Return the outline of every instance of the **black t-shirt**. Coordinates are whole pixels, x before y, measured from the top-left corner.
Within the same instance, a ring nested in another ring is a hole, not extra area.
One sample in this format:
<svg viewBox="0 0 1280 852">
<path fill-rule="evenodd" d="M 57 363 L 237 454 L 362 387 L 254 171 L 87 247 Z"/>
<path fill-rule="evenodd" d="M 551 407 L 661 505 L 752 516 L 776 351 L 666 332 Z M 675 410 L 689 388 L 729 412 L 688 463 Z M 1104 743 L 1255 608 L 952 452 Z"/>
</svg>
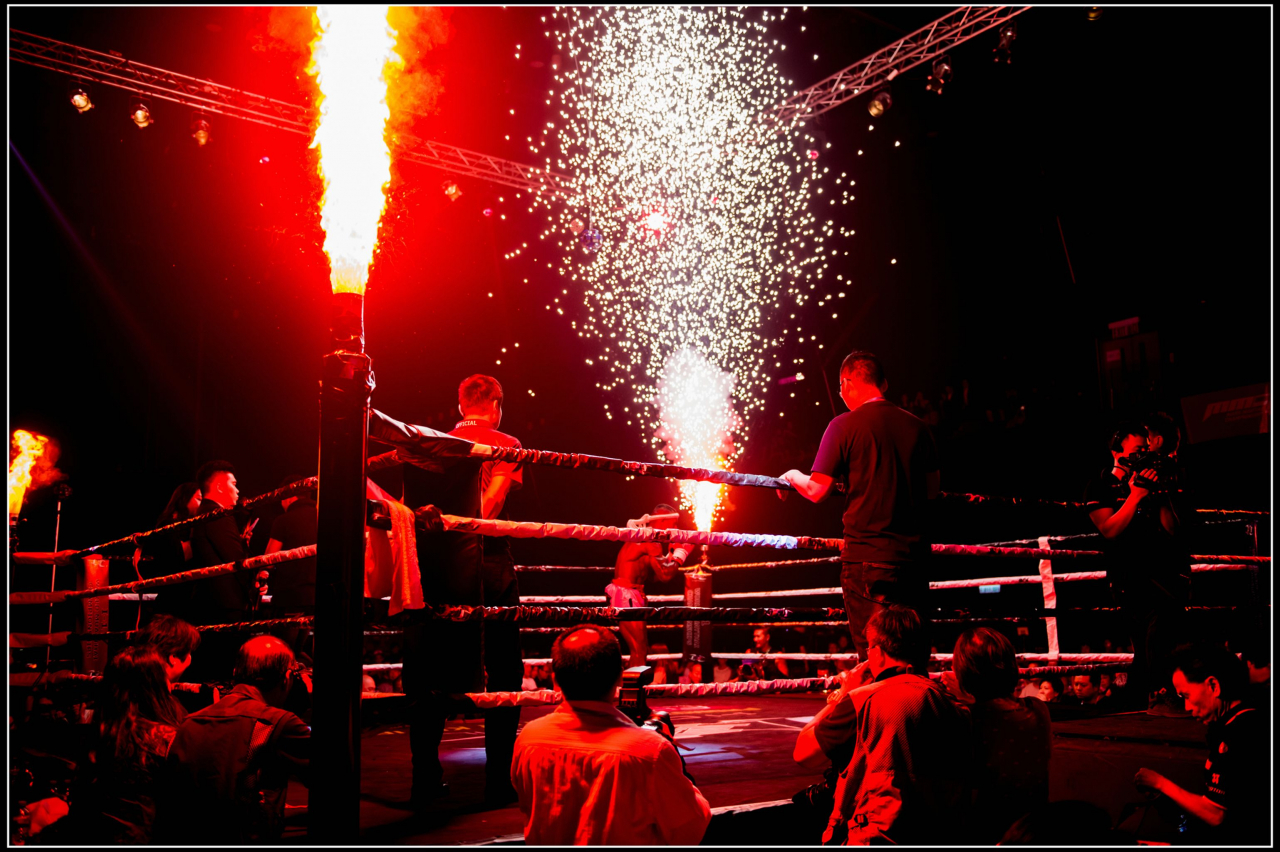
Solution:
<svg viewBox="0 0 1280 852">
<path fill-rule="evenodd" d="M 272 570 L 269 582 L 275 609 L 280 612 L 289 612 L 291 607 L 311 607 L 315 606 L 316 560 L 312 557 L 283 564 Z M 298 497 L 284 513 L 275 519 L 270 528 L 270 539 L 281 542 L 281 550 L 288 550 L 317 543 L 317 503 L 309 497 Z"/>
<path fill-rule="evenodd" d="M 1100 547 L 1107 555 L 1107 568 L 1112 587 L 1121 590 L 1159 589 L 1178 598 L 1184 598 L 1189 575 L 1188 551 L 1182 536 L 1170 535 L 1161 523 L 1158 511 L 1166 498 L 1151 495 L 1142 500 L 1133 518 L 1123 532 L 1114 539 L 1100 538 Z M 1088 484 L 1084 496 L 1086 513 L 1091 514 L 1101 508 L 1120 509 L 1130 494 L 1129 478 L 1119 479 L 1108 470 L 1102 472 Z"/>
<path fill-rule="evenodd" d="M 844 543 L 843 560 L 854 562 L 906 563 L 928 557 L 930 545 L 926 533 L 927 475 L 939 469 L 936 447 L 925 423 L 886 400 L 874 400 L 830 421 L 811 470 L 845 481 Z"/>
<path fill-rule="evenodd" d="M 1204 839 L 1213 838 L 1213 844 L 1266 845 L 1269 841 L 1270 816 L 1272 807 L 1269 763 L 1271 755 L 1269 721 L 1261 710 L 1238 706 L 1208 726 L 1207 740 L 1210 753 L 1204 769 L 1206 798 L 1224 808 L 1226 812 L 1223 823 L 1215 829 L 1208 829 Z"/>
</svg>

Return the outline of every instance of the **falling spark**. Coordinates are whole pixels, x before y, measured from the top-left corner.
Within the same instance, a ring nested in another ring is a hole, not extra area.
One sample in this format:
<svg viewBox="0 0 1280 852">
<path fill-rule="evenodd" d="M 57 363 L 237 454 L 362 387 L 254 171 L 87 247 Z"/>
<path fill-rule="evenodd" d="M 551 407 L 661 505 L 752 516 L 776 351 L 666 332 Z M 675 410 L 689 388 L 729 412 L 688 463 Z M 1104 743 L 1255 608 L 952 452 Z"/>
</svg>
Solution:
<svg viewBox="0 0 1280 852">
<path fill-rule="evenodd" d="M 20 514 L 25 494 L 32 482 L 32 469 L 43 454 L 50 438 L 21 430 L 15 430 L 11 440 L 11 457 L 8 481 L 8 493 L 9 515 L 14 516 Z"/>
<path fill-rule="evenodd" d="M 321 93 L 318 107 L 319 119 L 311 146 L 319 150 L 319 172 L 325 186 L 320 208 L 325 236 L 324 249 L 330 260 L 333 293 L 364 294 L 377 237 L 378 224 L 385 206 L 385 187 L 390 179 L 390 155 L 384 135 L 388 117 L 386 74 L 389 66 L 403 64 L 395 49 L 395 34 L 387 20 L 388 6 L 328 6 L 317 6 L 318 34 L 312 45 L 312 60 L 306 72 L 315 76 Z"/>
<path fill-rule="evenodd" d="M 765 359 L 779 342 L 766 334 L 766 325 L 785 307 L 804 305 L 834 250 L 834 228 L 817 220 L 808 205 L 824 171 L 808 154 L 818 141 L 797 127 L 771 128 L 762 119 L 792 93 L 776 64 L 765 24 L 734 8 L 647 7 L 562 9 L 568 31 L 548 33 L 564 60 L 554 77 L 556 116 L 530 150 L 547 155 L 547 141 L 560 145 L 553 163 L 576 174 L 576 195 L 565 205 L 547 206 L 550 226 L 542 238 L 564 247 L 559 266 L 584 292 L 586 315 L 577 325 L 579 335 L 600 340 L 604 348 L 596 360 L 611 370 L 602 390 L 627 389 L 643 412 L 637 420 L 665 459 L 692 466 L 731 469 L 746 439 L 746 418 L 761 407 L 769 378 Z M 682 499 L 709 528 L 723 489 L 682 487 Z M 585 252 L 583 241 L 593 232 L 601 235 L 599 248 Z"/>
</svg>

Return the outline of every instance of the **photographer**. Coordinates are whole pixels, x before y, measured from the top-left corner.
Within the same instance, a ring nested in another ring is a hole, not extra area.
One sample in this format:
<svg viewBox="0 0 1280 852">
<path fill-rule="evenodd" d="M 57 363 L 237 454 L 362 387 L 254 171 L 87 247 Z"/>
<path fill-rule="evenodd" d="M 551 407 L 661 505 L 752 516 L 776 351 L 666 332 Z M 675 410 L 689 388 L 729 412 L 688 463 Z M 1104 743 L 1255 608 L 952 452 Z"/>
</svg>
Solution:
<svg viewBox="0 0 1280 852">
<path fill-rule="evenodd" d="M 1169 494 L 1172 467 L 1164 455 L 1148 453 L 1148 429 L 1141 423 L 1122 424 L 1111 439 L 1112 465 L 1091 482 L 1085 492 L 1086 511 L 1103 538 L 1106 569 L 1112 592 L 1135 649 L 1128 690 L 1141 709 L 1144 697 L 1146 710 L 1154 715 L 1186 715 L 1163 685 L 1169 681 L 1168 659 L 1174 647 L 1182 641 L 1182 624 L 1190 593 L 1188 552 L 1183 542 L 1182 525 Z"/>
<path fill-rule="evenodd" d="M 673 744 L 659 732 L 638 725 L 614 704 L 623 677 L 620 642 L 606 629 L 586 626 L 569 629 L 557 638 L 552 649 L 554 679 L 565 700 L 553 713 L 525 724 L 517 739 L 510 778 L 518 793 L 521 810 L 529 817 L 525 829 L 526 844 L 576 845 L 696 845 L 701 841 L 711 817 L 707 801 L 682 771 L 682 762 Z"/>
</svg>

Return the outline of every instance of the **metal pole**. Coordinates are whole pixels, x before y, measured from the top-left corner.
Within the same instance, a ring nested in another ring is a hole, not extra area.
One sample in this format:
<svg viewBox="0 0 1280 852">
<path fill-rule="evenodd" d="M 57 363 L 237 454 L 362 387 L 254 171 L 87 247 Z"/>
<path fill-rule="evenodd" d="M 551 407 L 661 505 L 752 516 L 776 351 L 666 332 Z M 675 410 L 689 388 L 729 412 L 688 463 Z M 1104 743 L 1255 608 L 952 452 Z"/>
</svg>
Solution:
<svg viewBox="0 0 1280 852">
<path fill-rule="evenodd" d="M 309 802 L 309 837 L 327 844 L 353 844 L 359 839 L 360 781 L 359 719 L 362 678 L 362 620 L 367 432 L 373 377 L 370 358 L 364 353 L 362 295 L 343 293 L 335 294 L 332 333 L 333 350 L 323 357 L 320 402 L 320 427 L 314 699 L 313 706 L 314 776 L 323 782 L 312 785 Z"/>
<path fill-rule="evenodd" d="M 699 662 L 702 668 L 702 682 L 709 682 L 713 679 L 712 636 L 712 624 L 708 622 L 698 622 L 690 621 L 685 623 L 684 652 L 686 663 Z M 713 606 L 712 597 L 712 573 L 706 569 L 708 562 L 708 550 L 706 545 L 702 545 L 700 563 L 696 570 L 685 574 L 685 585 L 684 602 L 686 606 L 708 607 Z"/>
</svg>

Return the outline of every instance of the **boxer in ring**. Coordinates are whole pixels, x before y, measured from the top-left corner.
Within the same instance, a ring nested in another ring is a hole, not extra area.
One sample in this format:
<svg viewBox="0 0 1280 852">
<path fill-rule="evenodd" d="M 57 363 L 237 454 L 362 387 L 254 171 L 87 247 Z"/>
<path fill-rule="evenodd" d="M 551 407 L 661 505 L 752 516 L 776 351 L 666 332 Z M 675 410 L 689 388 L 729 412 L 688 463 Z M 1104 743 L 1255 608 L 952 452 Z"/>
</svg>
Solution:
<svg viewBox="0 0 1280 852">
<path fill-rule="evenodd" d="M 623 545 L 616 559 L 614 578 L 605 590 L 609 606 L 617 608 L 643 607 L 647 605 L 644 593 L 644 583 L 651 576 L 660 583 L 672 579 L 688 557 L 692 547 L 686 544 L 673 545 L 668 554 L 663 555 L 663 544 L 656 542 L 628 542 Z M 622 622 L 619 626 L 630 647 L 629 666 L 645 666 L 648 651 L 647 628 L 643 622 Z M 638 520 L 629 522 L 627 526 L 666 529 L 676 528 L 679 518 L 677 510 L 666 504 L 658 504 L 651 513 Z"/>
</svg>

